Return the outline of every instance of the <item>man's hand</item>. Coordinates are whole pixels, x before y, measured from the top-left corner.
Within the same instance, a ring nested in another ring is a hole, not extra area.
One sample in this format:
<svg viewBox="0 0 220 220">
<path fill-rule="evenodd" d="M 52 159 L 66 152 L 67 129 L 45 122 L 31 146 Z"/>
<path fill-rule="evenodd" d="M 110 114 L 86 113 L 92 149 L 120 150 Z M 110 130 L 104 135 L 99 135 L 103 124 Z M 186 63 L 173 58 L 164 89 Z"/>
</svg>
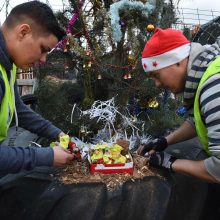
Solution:
<svg viewBox="0 0 220 220">
<path fill-rule="evenodd" d="M 149 142 L 149 143 L 141 145 L 138 149 L 137 152 L 138 154 L 144 156 L 144 155 L 152 150 L 157 151 L 163 151 L 168 145 L 167 141 L 165 137 L 161 137 L 154 139 Z"/>
<path fill-rule="evenodd" d="M 153 154 L 149 157 L 149 165 L 154 167 L 159 168 L 165 169 L 170 171 L 174 171 L 172 169 L 172 165 L 177 158 L 176 158 L 173 156 L 165 152 L 157 152 Z"/>
<path fill-rule="evenodd" d="M 54 160 L 53 165 L 54 167 L 58 167 L 63 166 L 70 161 L 73 160 L 74 155 L 69 152 L 71 151 L 64 149 L 65 148 L 59 146 L 55 146 L 54 148 L 53 146 L 54 154 Z"/>
</svg>

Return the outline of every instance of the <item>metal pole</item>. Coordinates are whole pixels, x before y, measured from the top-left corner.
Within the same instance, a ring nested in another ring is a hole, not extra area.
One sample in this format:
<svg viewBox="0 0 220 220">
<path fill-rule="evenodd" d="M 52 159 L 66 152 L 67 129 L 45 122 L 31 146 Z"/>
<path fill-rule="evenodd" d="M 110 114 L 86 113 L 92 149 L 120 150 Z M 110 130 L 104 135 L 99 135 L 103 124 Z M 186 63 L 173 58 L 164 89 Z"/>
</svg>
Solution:
<svg viewBox="0 0 220 220">
<path fill-rule="evenodd" d="M 6 18 L 8 16 L 8 12 L 9 0 L 4 1 L 6 2 Z"/>
</svg>

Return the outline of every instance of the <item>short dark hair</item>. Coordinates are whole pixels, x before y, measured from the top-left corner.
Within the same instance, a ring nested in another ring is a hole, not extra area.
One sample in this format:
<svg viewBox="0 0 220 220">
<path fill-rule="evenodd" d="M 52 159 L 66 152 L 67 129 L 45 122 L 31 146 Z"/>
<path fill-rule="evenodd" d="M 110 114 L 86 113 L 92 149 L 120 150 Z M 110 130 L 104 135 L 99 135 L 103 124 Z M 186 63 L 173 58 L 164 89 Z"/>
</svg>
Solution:
<svg viewBox="0 0 220 220">
<path fill-rule="evenodd" d="M 5 23 L 8 27 L 12 27 L 20 22 L 30 19 L 41 29 L 42 33 L 51 33 L 55 35 L 58 39 L 59 41 L 64 38 L 65 34 L 66 35 L 64 30 L 60 27 L 56 18 L 52 10 L 49 6 L 44 3 L 37 1 L 30 1 L 32 2 L 28 2 L 20 4 L 13 8 L 8 16 L 5 21 Z"/>
</svg>

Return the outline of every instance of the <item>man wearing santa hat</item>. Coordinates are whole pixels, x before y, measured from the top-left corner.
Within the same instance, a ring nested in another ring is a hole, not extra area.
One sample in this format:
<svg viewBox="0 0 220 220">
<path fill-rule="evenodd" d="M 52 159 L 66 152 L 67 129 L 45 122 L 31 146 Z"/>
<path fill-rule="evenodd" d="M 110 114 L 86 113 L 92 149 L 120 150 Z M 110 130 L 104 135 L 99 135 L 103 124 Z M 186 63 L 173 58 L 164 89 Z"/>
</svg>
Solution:
<svg viewBox="0 0 220 220">
<path fill-rule="evenodd" d="M 207 47 L 197 43 L 190 43 L 184 35 L 179 31 L 170 28 L 165 30 L 158 28 L 146 44 L 142 54 L 142 64 L 146 73 L 154 79 L 156 86 L 167 89 L 176 94 L 184 91 L 184 103 L 190 117 L 176 130 L 166 137 L 157 138 L 146 145 L 142 145 L 138 150 L 139 155 L 149 155 L 149 164 L 155 167 L 167 169 L 171 171 L 193 176 L 204 180 L 208 182 L 212 182 L 216 183 L 220 182 L 220 91 L 220 41 L 217 39 L 216 43 Z M 185 159 L 179 159 L 164 151 L 167 146 L 190 139 L 198 136 L 208 156 L 206 159 L 197 161 Z"/>
</svg>

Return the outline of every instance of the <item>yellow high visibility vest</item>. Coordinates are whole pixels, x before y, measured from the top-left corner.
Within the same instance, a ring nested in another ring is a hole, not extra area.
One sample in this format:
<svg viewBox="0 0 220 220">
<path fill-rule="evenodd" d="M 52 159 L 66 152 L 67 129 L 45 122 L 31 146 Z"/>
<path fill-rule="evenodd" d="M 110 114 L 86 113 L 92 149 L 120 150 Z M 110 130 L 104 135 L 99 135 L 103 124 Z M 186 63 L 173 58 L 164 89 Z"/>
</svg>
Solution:
<svg viewBox="0 0 220 220">
<path fill-rule="evenodd" d="M 0 67 L 0 73 L 3 79 L 5 86 L 5 90 L 3 98 L 0 104 L 0 141 L 2 141 L 6 138 L 8 130 L 12 120 L 14 112 L 15 104 L 14 90 L 14 86 L 16 78 L 16 67 L 13 63 L 13 67 L 11 72 L 10 81 L 8 81 L 7 73 L 5 69 L 1 64 Z"/>
<path fill-rule="evenodd" d="M 200 81 L 197 89 L 195 98 L 194 103 L 194 115 L 195 123 L 197 134 L 200 140 L 203 145 L 205 150 L 209 155 L 211 154 L 208 148 L 208 140 L 207 129 L 205 126 L 201 116 L 199 100 L 199 93 L 200 89 L 203 84 L 207 79 L 215 74 L 219 73 L 220 75 L 220 56 L 218 56 L 211 64 L 207 69 L 203 75 Z"/>
</svg>

